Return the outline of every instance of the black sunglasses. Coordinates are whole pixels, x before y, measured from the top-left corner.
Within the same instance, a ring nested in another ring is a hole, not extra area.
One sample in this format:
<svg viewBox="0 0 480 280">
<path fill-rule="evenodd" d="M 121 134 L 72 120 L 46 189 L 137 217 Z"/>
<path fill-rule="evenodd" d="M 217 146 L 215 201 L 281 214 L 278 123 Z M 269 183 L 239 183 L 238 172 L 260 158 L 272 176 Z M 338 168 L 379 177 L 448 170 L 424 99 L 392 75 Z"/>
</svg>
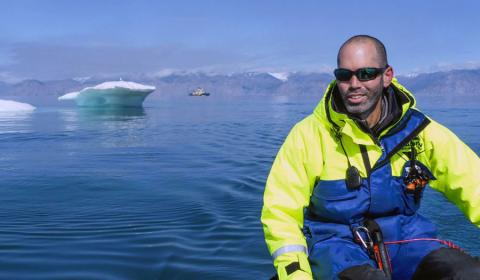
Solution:
<svg viewBox="0 0 480 280">
<path fill-rule="evenodd" d="M 367 67 L 358 69 L 356 71 L 352 71 L 348 69 L 340 68 L 334 70 L 334 74 L 337 80 L 340 81 L 348 81 L 353 77 L 351 76 L 355 75 L 359 81 L 367 81 L 375 79 L 378 75 L 383 73 L 388 67 L 388 64 L 386 67 L 382 68 Z"/>
</svg>

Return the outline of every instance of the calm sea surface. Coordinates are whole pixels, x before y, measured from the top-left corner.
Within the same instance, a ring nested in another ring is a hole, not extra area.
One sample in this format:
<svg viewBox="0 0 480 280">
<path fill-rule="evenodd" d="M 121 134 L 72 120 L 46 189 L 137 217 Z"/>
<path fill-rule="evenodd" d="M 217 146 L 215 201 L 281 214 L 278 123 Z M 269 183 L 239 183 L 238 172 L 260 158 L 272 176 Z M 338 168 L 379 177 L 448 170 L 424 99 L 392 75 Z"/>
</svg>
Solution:
<svg viewBox="0 0 480 280">
<path fill-rule="evenodd" d="M 267 279 L 275 273 L 263 239 L 262 227 L 259 220 L 264 183 L 275 155 L 292 125 L 310 113 L 317 104 L 305 101 L 240 99 L 219 101 L 214 98 L 194 98 L 146 104 L 145 109 L 117 111 L 80 109 L 75 107 L 41 107 L 31 114 L 0 114 L 0 279 L 254 279 Z M 480 255 L 480 231 L 470 224 L 462 214 L 440 194 L 430 190 L 423 203 L 423 212 L 437 223 L 442 237 L 453 241 L 471 253 Z M 480 111 L 472 106 L 468 109 L 450 108 L 424 108 L 427 113 L 453 130 L 479 154 L 480 150 Z"/>
</svg>

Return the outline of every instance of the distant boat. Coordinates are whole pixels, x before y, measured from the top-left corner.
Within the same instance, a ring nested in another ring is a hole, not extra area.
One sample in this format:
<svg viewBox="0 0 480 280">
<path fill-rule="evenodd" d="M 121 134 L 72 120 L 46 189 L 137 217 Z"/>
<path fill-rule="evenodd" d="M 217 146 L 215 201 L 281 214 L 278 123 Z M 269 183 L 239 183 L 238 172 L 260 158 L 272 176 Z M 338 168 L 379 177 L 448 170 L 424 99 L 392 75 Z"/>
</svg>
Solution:
<svg viewBox="0 0 480 280">
<path fill-rule="evenodd" d="M 199 87 L 198 88 L 194 90 L 194 91 L 189 94 L 189 96 L 208 96 L 211 94 L 207 92 L 203 89 L 204 88 Z"/>
<path fill-rule="evenodd" d="M 121 81 L 111 81 L 102 83 L 93 87 L 88 87 L 81 90 L 82 91 L 68 93 L 58 98 L 58 100 L 74 100 L 78 106 L 95 107 L 141 107 L 146 97 L 156 89 L 154 86 L 143 85 L 138 83 L 125 81 L 119 80 Z"/>
</svg>

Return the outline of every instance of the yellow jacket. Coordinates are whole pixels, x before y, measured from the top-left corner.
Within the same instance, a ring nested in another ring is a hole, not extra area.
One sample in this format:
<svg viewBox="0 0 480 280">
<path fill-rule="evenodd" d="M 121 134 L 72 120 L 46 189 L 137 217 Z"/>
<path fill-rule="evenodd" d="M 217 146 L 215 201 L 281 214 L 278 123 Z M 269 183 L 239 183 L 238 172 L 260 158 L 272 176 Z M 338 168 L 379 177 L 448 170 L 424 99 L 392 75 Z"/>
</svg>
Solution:
<svg viewBox="0 0 480 280">
<path fill-rule="evenodd" d="M 261 219 L 268 249 L 272 256 L 280 279 L 312 279 L 308 258 L 307 245 L 302 231 L 304 220 L 304 209 L 308 206 L 313 189 L 317 180 L 336 180 L 344 178 L 348 163 L 344 155 L 331 148 L 337 145 L 331 132 L 332 126 L 327 117 L 327 113 L 334 122 L 342 124 L 341 131 L 346 151 L 352 164 L 358 168 L 362 177 L 368 177 L 358 145 L 365 145 L 372 165 L 379 159 L 383 149 L 375 143 L 370 136 L 361 130 L 351 118 L 333 110 L 330 104 L 326 104 L 325 96 L 337 85 L 334 80 L 327 89 L 325 95 L 312 114 L 294 126 L 280 149 L 272 166 L 266 185 Z M 445 127 L 433 120 L 419 135 L 420 142 L 425 152 L 418 155 L 420 161 L 426 165 L 437 179 L 430 183 L 431 187 L 441 192 L 451 201 L 476 225 L 480 227 L 480 158 L 455 135 Z M 405 160 L 401 155 L 394 155 L 391 159 L 392 174 L 400 176 Z M 403 105 L 403 114 L 410 108 L 415 108 L 415 103 L 412 94 L 394 79 L 392 84 L 413 102 Z M 288 276 L 284 267 L 293 262 L 299 262 L 301 269 Z M 395 124 L 383 131 L 380 137 L 396 126 Z"/>
</svg>

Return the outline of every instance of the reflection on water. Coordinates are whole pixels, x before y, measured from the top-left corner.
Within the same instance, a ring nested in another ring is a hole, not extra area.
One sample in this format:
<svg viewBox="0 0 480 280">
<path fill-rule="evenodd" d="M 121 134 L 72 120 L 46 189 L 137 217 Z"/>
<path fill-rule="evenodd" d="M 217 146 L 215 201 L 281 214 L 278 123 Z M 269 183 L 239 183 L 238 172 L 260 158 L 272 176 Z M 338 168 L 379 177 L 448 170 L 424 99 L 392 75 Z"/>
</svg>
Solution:
<svg viewBox="0 0 480 280">
<path fill-rule="evenodd" d="M 23 133 L 31 131 L 31 123 L 30 121 L 32 117 L 33 111 L 2 111 L 0 114 L 0 134 L 7 133 Z"/>
<path fill-rule="evenodd" d="M 78 109 L 79 115 L 88 117 L 93 116 L 117 117 L 120 119 L 124 119 L 124 117 L 137 117 L 145 115 L 145 111 L 143 107 L 79 107 Z"/>
<path fill-rule="evenodd" d="M 59 111 L 64 122 L 65 131 L 73 131 L 80 130 L 86 132 L 87 137 L 93 137 L 96 144 L 105 147 L 122 147 L 143 146 L 145 141 L 145 130 L 147 123 L 145 119 L 146 113 L 144 108 L 130 107 L 119 108 L 109 107 L 77 107 L 75 108 L 63 109 Z"/>
</svg>

